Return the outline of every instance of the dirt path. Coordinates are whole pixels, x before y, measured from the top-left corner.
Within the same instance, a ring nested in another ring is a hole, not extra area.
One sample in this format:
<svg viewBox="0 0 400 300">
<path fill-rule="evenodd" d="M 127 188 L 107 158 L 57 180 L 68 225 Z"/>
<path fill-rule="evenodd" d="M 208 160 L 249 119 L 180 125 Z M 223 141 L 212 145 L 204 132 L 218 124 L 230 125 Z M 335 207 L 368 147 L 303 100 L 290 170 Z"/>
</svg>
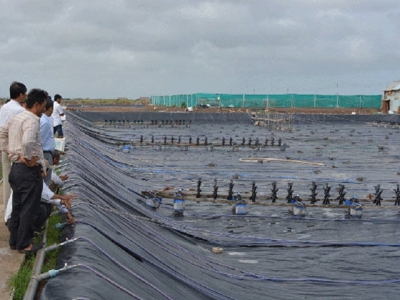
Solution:
<svg viewBox="0 0 400 300">
<path fill-rule="evenodd" d="M 11 291 L 7 287 L 7 280 L 13 275 L 17 273 L 19 269 L 24 258 L 24 254 L 21 254 L 17 251 L 10 250 L 8 243 L 9 235 L 8 229 L 5 225 L 4 220 L 4 215 L 5 209 L 3 203 L 3 193 L 2 182 L 0 185 L 0 250 L 0 299 L 11 299 L 10 296 Z"/>
</svg>

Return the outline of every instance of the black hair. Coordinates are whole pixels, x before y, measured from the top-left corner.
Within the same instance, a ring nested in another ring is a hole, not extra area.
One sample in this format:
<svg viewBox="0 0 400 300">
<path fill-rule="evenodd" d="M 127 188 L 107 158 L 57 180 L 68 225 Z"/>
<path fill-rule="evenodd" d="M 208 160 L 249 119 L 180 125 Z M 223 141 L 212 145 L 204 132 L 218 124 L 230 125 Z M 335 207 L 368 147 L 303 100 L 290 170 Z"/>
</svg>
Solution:
<svg viewBox="0 0 400 300">
<path fill-rule="evenodd" d="M 15 82 L 12 82 L 9 89 L 10 91 L 10 97 L 11 99 L 15 99 L 18 98 L 21 93 L 24 94 L 26 94 L 27 90 L 26 86 L 23 84 L 19 82 L 13 81 Z"/>
<path fill-rule="evenodd" d="M 46 91 L 39 89 L 34 88 L 29 91 L 28 96 L 26 102 L 26 107 L 27 109 L 31 109 L 34 105 L 36 103 L 41 104 L 45 101 L 46 101 L 48 94 Z"/>
<path fill-rule="evenodd" d="M 50 99 L 52 98 L 48 96 L 46 100 L 46 111 L 50 109 L 52 107 L 53 107 L 54 102 Z"/>
<path fill-rule="evenodd" d="M 58 99 L 62 99 L 62 96 L 58 94 L 57 93 L 54 97 L 54 101 L 57 101 Z"/>
<path fill-rule="evenodd" d="M 54 159 L 60 159 L 60 155 L 61 155 L 59 150 L 56 149 L 52 151 L 52 156 L 54 162 Z"/>
</svg>

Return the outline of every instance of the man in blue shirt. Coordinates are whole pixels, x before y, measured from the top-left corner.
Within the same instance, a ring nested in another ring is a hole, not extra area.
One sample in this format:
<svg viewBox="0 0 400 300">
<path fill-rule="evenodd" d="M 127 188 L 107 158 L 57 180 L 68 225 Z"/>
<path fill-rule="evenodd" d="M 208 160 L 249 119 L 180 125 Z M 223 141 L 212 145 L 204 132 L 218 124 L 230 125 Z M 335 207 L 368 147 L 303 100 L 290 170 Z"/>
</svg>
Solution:
<svg viewBox="0 0 400 300">
<path fill-rule="evenodd" d="M 55 143 L 53 131 L 53 121 L 51 116 L 53 112 L 53 102 L 49 96 L 46 102 L 46 111 L 42 115 L 40 119 L 40 129 L 41 147 L 42 145 L 44 159 L 48 160 L 51 167 L 53 165 L 53 161 L 52 154 L 55 148 Z M 45 184 L 48 185 L 50 184 L 52 172 L 52 169 L 49 169 L 44 180 Z"/>
</svg>

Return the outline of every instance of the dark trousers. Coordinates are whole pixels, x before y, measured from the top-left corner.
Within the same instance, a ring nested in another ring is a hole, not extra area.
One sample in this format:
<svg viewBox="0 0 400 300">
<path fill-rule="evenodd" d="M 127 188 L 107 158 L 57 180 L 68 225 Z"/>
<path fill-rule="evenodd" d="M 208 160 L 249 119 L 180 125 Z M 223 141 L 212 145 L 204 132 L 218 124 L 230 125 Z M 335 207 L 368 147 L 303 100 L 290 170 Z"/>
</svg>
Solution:
<svg viewBox="0 0 400 300">
<path fill-rule="evenodd" d="M 53 127 L 54 131 L 54 136 L 57 133 L 58 138 L 59 137 L 63 137 L 63 131 L 61 123 L 60 125 L 55 126 Z"/>
<path fill-rule="evenodd" d="M 45 223 L 50 215 L 52 210 L 52 205 L 49 203 L 41 202 L 38 216 L 35 223 L 35 231 L 40 232 L 43 225 L 45 225 Z"/>
<path fill-rule="evenodd" d="M 11 168 L 9 179 L 10 185 L 13 191 L 13 207 L 11 216 L 7 223 L 10 232 L 9 247 L 16 247 L 17 250 L 21 250 L 28 247 L 31 243 L 36 223 L 40 208 L 42 188 L 43 188 L 43 181 L 41 174 L 40 167 L 28 167 L 23 163 L 14 163 Z"/>
</svg>

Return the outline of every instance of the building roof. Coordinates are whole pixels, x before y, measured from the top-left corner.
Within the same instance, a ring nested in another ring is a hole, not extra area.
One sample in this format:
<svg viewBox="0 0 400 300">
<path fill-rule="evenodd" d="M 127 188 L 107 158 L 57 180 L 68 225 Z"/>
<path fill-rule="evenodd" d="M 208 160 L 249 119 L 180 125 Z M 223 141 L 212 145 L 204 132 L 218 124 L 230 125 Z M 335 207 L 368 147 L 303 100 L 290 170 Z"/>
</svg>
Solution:
<svg viewBox="0 0 400 300">
<path fill-rule="evenodd" d="M 396 81 L 392 82 L 389 86 L 386 87 L 384 91 L 387 91 L 400 90 L 400 81 Z"/>
</svg>

